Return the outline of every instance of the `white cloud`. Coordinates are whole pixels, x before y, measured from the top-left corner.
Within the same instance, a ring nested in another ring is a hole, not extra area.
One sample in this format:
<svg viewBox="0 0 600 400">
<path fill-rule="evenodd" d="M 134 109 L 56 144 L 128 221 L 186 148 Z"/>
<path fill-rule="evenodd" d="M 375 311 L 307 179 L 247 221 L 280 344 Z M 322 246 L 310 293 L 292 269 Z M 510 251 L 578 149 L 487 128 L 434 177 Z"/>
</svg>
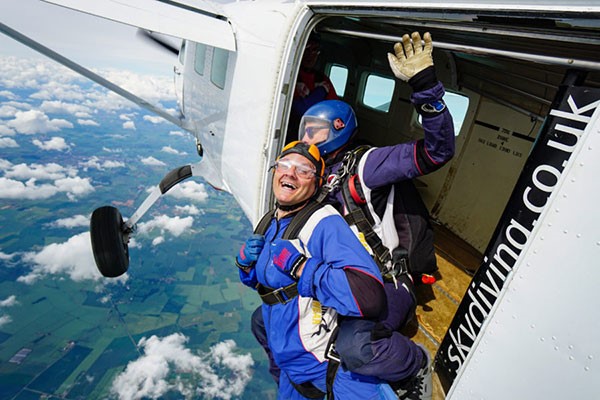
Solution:
<svg viewBox="0 0 600 400">
<path fill-rule="evenodd" d="M 102 150 L 106 152 L 113 153 L 122 153 L 123 150 L 119 148 L 115 149 L 111 149 L 106 147 L 103 147 Z"/>
<path fill-rule="evenodd" d="M 89 217 L 82 215 L 74 215 L 76 216 L 56 220 L 50 224 L 51 226 L 58 227 L 72 228 L 79 227 L 89 227 Z"/>
<path fill-rule="evenodd" d="M 37 185 L 35 179 L 33 178 L 24 183 L 20 181 L 4 178 L 6 177 L 0 177 L 0 198 L 11 199 L 26 199 L 31 200 L 46 199 L 53 196 L 58 193 L 58 189 L 54 186 L 50 184 Z"/>
<path fill-rule="evenodd" d="M 48 150 L 62 151 L 69 150 L 70 146 L 66 142 L 64 138 L 60 137 L 53 137 L 46 141 L 41 141 L 37 139 L 32 140 L 32 143 L 39 148 L 43 150 L 50 151 Z"/>
<path fill-rule="evenodd" d="M 1 315 L 0 318 L 0 328 L 9 323 L 12 322 L 12 317 L 11 319 L 10 315 Z"/>
<path fill-rule="evenodd" d="M 5 125 L 0 124 L 0 135 L 10 136 L 14 136 L 16 133 L 14 130 Z"/>
<path fill-rule="evenodd" d="M 168 122 L 163 117 L 151 115 L 145 115 L 144 117 L 143 115 L 143 120 L 148 121 L 154 124 L 164 123 Z"/>
<path fill-rule="evenodd" d="M 6 171 L 11 168 L 13 164 L 9 161 L 5 159 L 0 158 L 0 171 Z"/>
<path fill-rule="evenodd" d="M 76 115 L 89 115 L 92 110 L 87 106 L 55 100 L 51 101 L 45 100 L 47 101 L 43 101 L 39 108 L 42 111 L 49 113 L 69 114 Z M 79 98 L 75 100 L 84 100 Z"/>
<path fill-rule="evenodd" d="M 181 334 L 176 333 L 163 338 L 152 336 L 148 340 L 144 337 L 139 341 L 138 346 L 143 347 L 143 356 L 129 363 L 124 372 L 118 375 L 113 381 L 111 391 L 121 400 L 136 400 L 146 398 L 157 399 L 165 396 L 167 392 L 179 392 L 187 398 L 199 398 L 230 400 L 235 397 L 241 396 L 246 386 L 251 381 L 253 361 L 250 354 L 240 355 L 234 353 L 236 343 L 230 340 L 219 343 L 212 347 L 208 353 L 197 355 L 184 346 L 188 339 Z M 172 372 L 178 373 L 175 379 L 168 379 Z M 218 373 L 224 369 L 230 370 L 224 373 Z"/>
<path fill-rule="evenodd" d="M 61 192 L 65 193 L 70 200 L 75 200 L 77 197 L 87 195 L 95 190 L 90 183 L 89 178 L 71 177 L 58 179 L 52 184 L 49 183 L 37 184 L 36 179 L 32 178 L 24 182 L 4 177 L 0 177 L 0 198 L 11 199 L 26 199 L 31 200 L 46 199 L 55 195 Z"/>
<path fill-rule="evenodd" d="M 134 122 L 132 121 L 128 121 L 124 122 L 123 125 L 122 125 L 124 129 L 136 130 L 136 127 Z"/>
<path fill-rule="evenodd" d="M 125 167 L 125 164 L 122 162 L 118 161 L 106 160 L 102 165 L 103 168 L 114 168 Z"/>
<path fill-rule="evenodd" d="M 3 104 L 0 108 L 0 118 L 3 118 L 14 117 L 14 116 L 18 110 L 16 107 L 9 105 Z"/>
<path fill-rule="evenodd" d="M 86 100 L 87 95 L 84 88 L 76 84 L 71 83 L 71 79 L 67 79 L 62 81 L 49 80 L 51 81 L 41 83 L 39 87 L 39 91 L 29 96 L 34 99 L 47 100 L 60 99 L 59 103 L 65 104 L 66 109 L 54 111 L 57 112 L 71 112 L 69 111 L 82 106 L 68 103 L 62 103 L 62 101 L 75 101 L 82 102 Z"/>
<path fill-rule="evenodd" d="M 138 74 L 129 71 L 110 69 L 103 69 L 102 74 L 110 81 L 134 93 L 140 97 L 154 103 L 161 101 L 176 101 L 172 77 L 167 76 L 158 76 Z"/>
<path fill-rule="evenodd" d="M 8 261 L 13 258 L 16 254 L 15 253 L 11 254 L 8 254 L 0 251 L 0 260 L 4 261 Z"/>
<path fill-rule="evenodd" d="M 89 178 L 82 178 L 77 176 L 77 170 L 72 168 L 65 168 L 55 163 L 43 164 L 22 164 L 13 165 L 6 160 L 0 159 L 0 166 L 5 172 L 5 176 L 0 178 L 0 198 L 22 199 L 46 199 L 58 193 L 65 193 L 69 199 L 73 200 L 78 197 L 86 195 L 94 191 Z M 48 180 L 54 182 L 48 182 L 38 183 L 37 180 Z M 18 180 L 18 179 L 26 181 L 24 182 Z"/>
<path fill-rule="evenodd" d="M 46 114 L 38 110 L 30 110 L 28 111 L 17 111 L 13 120 L 7 121 L 7 126 L 13 128 L 18 132 L 24 134 L 31 134 L 53 132 L 61 130 L 63 128 L 73 128 L 73 124 L 70 122 L 63 119 L 49 119 Z"/>
<path fill-rule="evenodd" d="M 0 137 L 0 148 L 15 148 L 20 146 L 18 144 L 14 139 L 5 137 Z"/>
<path fill-rule="evenodd" d="M 26 275 L 20 277 L 16 280 L 27 284 L 31 284 L 39 279 L 51 275 L 66 275 L 74 281 L 78 282 L 87 280 L 98 281 L 104 279 L 97 268 L 94 259 L 91 247 L 90 233 L 87 231 L 71 237 L 66 242 L 58 243 L 54 243 L 46 246 L 41 250 L 37 252 L 28 252 L 23 257 L 23 261 L 32 266 L 31 271 Z M 105 280 L 105 283 L 119 281 L 121 282 L 127 279 L 126 275 L 116 279 Z"/>
<path fill-rule="evenodd" d="M 0 97 L 3 97 L 8 99 L 13 100 L 17 99 L 17 97 L 13 92 L 6 90 L 0 90 Z"/>
<path fill-rule="evenodd" d="M 78 119 L 77 122 L 79 125 L 86 126 L 99 126 L 101 125 L 97 122 L 93 120 L 89 119 Z"/>
<path fill-rule="evenodd" d="M 160 230 L 162 236 L 166 231 L 177 237 L 191 229 L 194 219 L 190 216 L 182 218 L 178 216 L 174 217 L 170 217 L 165 215 L 159 215 L 150 221 L 141 223 L 138 224 L 138 230 L 140 234 L 147 234 L 156 229 Z"/>
<path fill-rule="evenodd" d="M 141 161 L 144 165 L 153 166 L 163 166 L 167 165 L 163 162 L 151 156 L 150 157 L 142 158 Z"/>
<path fill-rule="evenodd" d="M 183 182 L 171 188 L 167 195 L 172 196 L 179 199 L 187 199 L 200 202 L 203 202 L 207 200 L 208 196 L 205 185 L 194 181 L 186 181 L 188 182 Z"/>
<path fill-rule="evenodd" d="M 187 155 L 187 153 L 185 152 L 180 152 L 179 150 L 175 149 L 170 146 L 163 146 L 161 150 L 163 152 L 171 154 L 182 155 Z"/>
<path fill-rule="evenodd" d="M 169 135 L 178 136 L 185 136 L 185 133 L 184 133 L 180 131 L 171 131 L 170 130 Z"/>
<path fill-rule="evenodd" d="M 165 242 L 165 238 L 163 236 L 159 236 L 155 238 L 154 238 L 151 245 L 156 246 Z"/>
<path fill-rule="evenodd" d="M 29 178 L 53 180 L 63 178 L 66 176 L 76 176 L 76 170 L 70 168 L 66 168 L 56 163 L 40 164 L 33 163 L 28 165 L 29 164 L 20 163 L 22 164 L 11 165 L 4 169 L 7 169 L 5 176 L 9 178 L 24 179 L 29 179 Z"/>
<path fill-rule="evenodd" d="M 175 209 L 177 213 L 187 214 L 192 215 L 196 215 L 200 214 L 200 211 L 196 206 L 192 205 L 187 205 L 185 206 L 175 206 Z"/>
<path fill-rule="evenodd" d="M 92 156 L 89 160 L 80 164 L 85 169 L 90 168 L 94 168 L 100 170 L 109 169 L 114 168 L 125 167 L 124 163 L 119 161 L 107 160 L 102 161 L 96 156 Z"/>
<path fill-rule="evenodd" d="M 60 192 L 65 192 L 69 199 L 74 200 L 78 197 L 84 196 L 94 191 L 94 189 L 90 182 L 90 178 L 72 177 L 67 177 L 55 181 L 55 185 Z"/>
<path fill-rule="evenodd" d="M 20 303 L 16 300 L 16 296 L 14 295 L 12 295 L 7 298 L 3 300 L 0 300 L 0 307 L 11 307 L 18 304 Z"/>
</svg>

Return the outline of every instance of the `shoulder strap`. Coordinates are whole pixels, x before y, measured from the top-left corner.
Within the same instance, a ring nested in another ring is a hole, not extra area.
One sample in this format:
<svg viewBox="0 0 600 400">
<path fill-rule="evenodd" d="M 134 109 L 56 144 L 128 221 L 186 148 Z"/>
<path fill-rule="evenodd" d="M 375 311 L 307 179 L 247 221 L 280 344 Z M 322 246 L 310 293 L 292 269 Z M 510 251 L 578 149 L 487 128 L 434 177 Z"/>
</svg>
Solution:
<svg viewBox="0 0 600 400">
<path fill-rule="evenodd" d="M 310 217 L 319 209 L 324 206 L 322 203 L 312 200 L 309 203 L 294 215 L 290 223 L 287 227 L 282 237 L 282 238 L 287 240 L 292 239 L 296 239 L 301 230 L 304 226 Z"/>
<path fill-rule="evenodd" d="M 348 212 L 344 217 L 349 225 L 355 225 L 358 230 L 363 234 L 367 243 L 373 252 L 382 274 L 388 272 L 386 266 L 391 259 L 391 256 L 389 251 L 383 244 L 379 237 L 372 228 L 373 222 L 368 211 L 364 211 L 362 207 L 355 202 L 351 195 L 348 183 L 349 179 L 345 180 L 342 185 L 342 194 L 343 200 Z"/>
<path fill-rule="evenodd" d="M 296 238 L 308 219 L 319 209 L 325 205 L 322 203 L 312 200 L 310 202 L 293 216 L 282 237 L 282 238 L 287 240 Z M 263 216 L 254 230 L 254 233 L 264 235 L 276 210 L 272 209 Z"/>
<path fill-rule="evenodd" d="M 358 230 L 363 234 L 366 241 L 369 246 L 374 253 L 374 257 L 380 269 L 381 273 L 385 276 L 390 272 L 387 268 L 390 268 L 393 261 L 389 249 L 384 246 L 380 237 L 374 232 L 373 227 L 374 222 L 370 212 L 365 206 L 363 202 L 359 203 L 355 197 L 357 188 L 353 187 L 356 183 L 356 173 L 359 162 L 361 158 L 371 146 L 360 146 L 352 151 L 344 158 L 345 167 L 347 172 L 344 176 L 341 185 L 342 198 L 345 206 L 348 212 L 344 217 L 349 225 L 355 225 Z"/>
<path fill-rule="evenodd" d="M 263 235 L 265 234 L 268 227 L 272 218 L 273 218 L 276 209 L 272 209 L 264 215 L 258 223 L 254 230 L 254 233 L 257 234 Z"/>
</svg>

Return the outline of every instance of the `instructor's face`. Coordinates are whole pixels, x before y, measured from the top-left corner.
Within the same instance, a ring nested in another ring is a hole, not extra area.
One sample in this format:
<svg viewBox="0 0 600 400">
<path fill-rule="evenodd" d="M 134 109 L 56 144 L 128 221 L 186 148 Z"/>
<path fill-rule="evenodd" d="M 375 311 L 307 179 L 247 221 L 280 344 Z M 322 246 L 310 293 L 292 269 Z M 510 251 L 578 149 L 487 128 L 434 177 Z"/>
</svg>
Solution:
<svg viewBox="0 0 600 400">
<path fill-rule="evenodd" d="M 307 121 L 303 127 L 304 131 L 301 138 L 302 142 L 312 145 L 318 145 L 318 144 L 326 141 L 329 135 L 330 126 L 321 121 Z"/>
<path fill-rule="evenodd" d="M 294 205 L 310 198 L 314 193 L 316 189 L 316 182 L 315 169 L 311 162 L 305 157 L 299 154 L 291 153 L 280 159 L 275 168 L 273 180 L 273 189 L 274 195 L 280 205 Z"/>
</svg>

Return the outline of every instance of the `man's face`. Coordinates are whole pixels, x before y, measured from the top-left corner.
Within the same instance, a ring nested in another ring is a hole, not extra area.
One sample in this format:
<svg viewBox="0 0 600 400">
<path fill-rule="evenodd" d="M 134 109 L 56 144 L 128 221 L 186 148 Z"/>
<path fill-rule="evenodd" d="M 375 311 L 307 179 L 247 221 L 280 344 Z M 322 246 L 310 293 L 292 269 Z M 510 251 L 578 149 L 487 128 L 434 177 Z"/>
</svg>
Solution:
<svg viewBox="0 0 600 400">
<path fill-rule="evenodd" d="M 306 121 L 303 127 L 304 131 L 301 139 L 304 143 L 316 145 L 323 142 L 328 138 L 330 127 L 325 121 Z"/>
<path fill-rule="evenodd" d="M 316 41 L 309 41 L 306 46 L 301 63 L 302 68 L 314 68 L 318 59 L 320 52 L 320 44 Z"/>
<path fill-rule="evenodd" d="M 279 204 L 284 205 L 294 205 L 310 198 L 314 193 L 316 189 L 316 185 L 315 166 L 305 157 L 296 153 L 291 153 L 280 159 L 275 169 L 273 181 L 273 193 Z"/>
</svg>

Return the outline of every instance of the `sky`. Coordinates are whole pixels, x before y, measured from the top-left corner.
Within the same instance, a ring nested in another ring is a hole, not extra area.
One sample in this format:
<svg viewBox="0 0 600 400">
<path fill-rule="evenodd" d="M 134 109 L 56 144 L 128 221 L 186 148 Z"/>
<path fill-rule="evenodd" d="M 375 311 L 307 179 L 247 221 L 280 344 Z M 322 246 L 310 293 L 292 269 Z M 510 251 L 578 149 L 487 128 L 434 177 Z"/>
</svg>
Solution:
<svg viewBox="0 0 600 400">
<path fill-rule="evenodd" d="M 114 95 L 92 88 L 85 90 L 80 84 L 86 81 L 12 39 L 0 33 L 0 146 L 0 199 L 23 199 L 43 201 L 54 196 L 66 196 L 69 200 L 78 201 L 95 190 L 85 169 L 117 169 L 125 167 L 116 157 L 117 149 L 101 148 L 98 154 L 74 165 L 60 165 L 56 163 L 12 163 L 8 156 L 26 142 L 31 143 L 42 152 L 70 152 L 74 147 L 61 134 L 62 129 L 97 126 L 103 122 L 95 119 L 97 110 L 112 110 L 122 122 L 123 129 L 135 131 L 136 127 L 132 115 L 138 111 L 131 104 Z M 174 56 L 136 36 L 136 29 L 75 12 L 34 0 L 1 0 L 0 5 L 0 22 L 36 40 L 153 103 L 174 100 L 173 75 Z M 215 344 L 206 354 L 195 353 L 186 347 L 187 338 L 179 333 L 163 337 L 154 336 L 140 340 L 139 346 L 144 348 L 144 355 L 130 363 L 113 383 L 112 391 L 120 399 L 159 398 L 170 390 L 228 399 L 240 395 L 250 380 L 253 361 L 250 355 L 235 352 L 236 344 L 230 340 Z M 88 230 L 89 215 L 73 215 L 67 218 L 57 218 L 51 225 L 77 231 L 65 242 L 50 244 L 22 254 L 9 254 L 0 250 L 0 262 L 10 262 L 18 258 L 32 266 L 30 273 L 19 278 L 23 284 L 32 285 L 47 276 L 66 276 L 74 281 L 98 283 L 101 278 L 93 260 Z M 191 181 L 182 183 L 168 193 L 189 203 L 175 208 L 176 215 L 154 215 L 138 225 L 138 235 L 143 236 L 154 232 L 151 246 L 159 246 L 167 240 L 190 231 L 201 206 L 208 196 L 203 184 Z M 17 294 L 0 298 L 0 327 L 11 322 L 12 311 L 19 303 Z M 185 155 L 185 151 L 166 146 L 157 155 L 140 158 L 141 163 L 148 166 L 165 167 L 160 155 Z M 165 380 L 169 372 L 177 370 L 196 377 L 186 387 L 186 381 L 172 383 Z M 11 90 L 29 89 L 35 102 L 21 102 Z M 227 377 L 219 376 L 214 370 L 227 367 L 231 372 Z M 157 124 L 164 123 L 145 115 L 144 120 Z M 183 135 L 171 125 L 169 134 Z M 57 113 L 70 115 L 68 119 L 56 117 Z M 138 245 L 133 238 L 130 247 Z"/>
<path fill-rule="evenodd" d="M 172 78 L 175 56 L 139 37 L 136 33 L 136 28 L 122 24 L 109 21 L 53 5 L 37 0 L 1 0 L 0 5 L 0 22 L 87 67 L 125 69 L 142 73 L 149 73 L 168 76 Z M 36 56 L 37 53 L 4 34 L 0 34 L 0 54 L 20 56 Z"/>
</svg>

